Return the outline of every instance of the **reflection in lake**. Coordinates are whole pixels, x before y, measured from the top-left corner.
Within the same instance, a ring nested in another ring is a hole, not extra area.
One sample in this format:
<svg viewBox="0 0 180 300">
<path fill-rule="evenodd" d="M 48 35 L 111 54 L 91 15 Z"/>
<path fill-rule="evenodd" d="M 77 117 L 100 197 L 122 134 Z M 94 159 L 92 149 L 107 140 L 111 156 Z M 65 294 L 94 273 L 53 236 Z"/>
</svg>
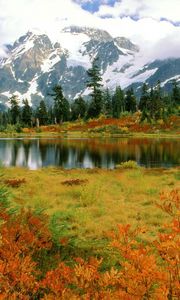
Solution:
<svg viewBox="0 0 180 300">
<path fill-rule="evenodd" d="M 108 168 L 114 168 L 116 164 L 130 160 L 135 160 L 140 165 L 148 167 L 170 167 L 179 165 L 180 162 L 178 150 L 180 149 L 180 140 L 176 139 L 134 138 L 109 138 L 73 139 L 61 139 L 59 138 L 47 139 L 41 138 L 43 139 L 0 139 L 0 161 L 6 166 L 20 166 L 27 167 L 31 169 L 36 169 L 50 165 L 55 166 L 59 166 L 65 168 L 91 168 L 95 167 Z"/>
</svg>

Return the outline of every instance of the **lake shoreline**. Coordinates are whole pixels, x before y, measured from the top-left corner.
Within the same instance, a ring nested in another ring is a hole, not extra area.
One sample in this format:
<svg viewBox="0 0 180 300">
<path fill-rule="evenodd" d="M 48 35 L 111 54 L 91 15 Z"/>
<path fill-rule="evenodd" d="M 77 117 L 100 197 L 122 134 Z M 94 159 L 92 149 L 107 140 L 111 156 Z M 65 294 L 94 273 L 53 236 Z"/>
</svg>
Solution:
<svg viewBox="0 0 180 300">
<path fill-rule="evenodd" d="M 162 132 L 158 133 L 134 133 L 134 132 L 126 134 L 113 134 L 99 133 L 95 133 L 91 134 L 91 133 L 80 132 L 76 132 L 72 131 L 72 132 L 57 133 L 51 132 L 47 132 L 35 133 L 37 132 L 29 133 L 0 133 L 0 139 L 7 138 L 30 138 L 28 137 L 37 138 L 45 138 L 49 137 L 52 138 L 56 137 L 63 138 L 69 137 L 67 138 L 124 138 L 129 137 L 129 138 L 133 137 L 144 138 L 167 138 L 180 138 L 180 132 L 171 132 L 166 133 Z"/>
<path fill-rule="evenodd" d="M 103 116 L 97 119 L 70 121 L 72 122 L 65 122 L 61 124 L 47 125 L 42 125 L 38 127 L 26 128 L 17 127 L 14 125 L 9 125 L 5 130 L 0 132 L 0 138 L 7 137 L 15 137 L 17 136 L 22 137 L 26 136 L 39 137 L 44 137 L 48 136 L 57 137 L 55 136 L 72 138 L 71 137 L 81 138 L 108 137 L 106 138 L 117 137 L 159 137 L 157 138 L 166 137 L 172 138 L 176 137 L 180 137 L 180 117 L 173 115 L 169 117 L 166 121 L 162 120 L 158 120 L 152 123 L 145 122 L 141 122 L 139 113 L 135 113 L 135 114 L 124 117 L 118 119 L 112 118 L 106 118 Z"/>
</svg>

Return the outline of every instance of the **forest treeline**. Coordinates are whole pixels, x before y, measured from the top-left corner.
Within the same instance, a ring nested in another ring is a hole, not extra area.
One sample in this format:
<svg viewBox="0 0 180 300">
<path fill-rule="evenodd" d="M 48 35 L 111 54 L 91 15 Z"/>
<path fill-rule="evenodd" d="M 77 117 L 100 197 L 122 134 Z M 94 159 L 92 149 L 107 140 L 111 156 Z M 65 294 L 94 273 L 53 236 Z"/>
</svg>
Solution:
<svg viewBox="0 0 180 300">
<path fill-rule="evenodd" d="M 133 113 L 140 109 L 141 113 L 141 121 L 154 122 L 160 119 L 165 120 L 172 114 L 179 115 L 180 95 L 180 89 L 175 79 L 172 84 L 172 89 L 171 93 L 164 93 L 162 90 L 160 81 L 158 81 L 156 86 L 150 88 L 145 82 L 142 86 L 140 99 L 138 100 L 135 95 L 133 88 L 130 88 L 124 91 L 118 85 L 113 93 L 108 88 L 104 89 L 101 83 L 102 79 L 99 68 L 97 65 L 97 60 L 94 60 L 91 68 L 87 72 L 89 79 L 86 84 L 87 88 L 90 90 L 89 101 L 86 101 L 81 95 L 71 102 L 65 98 L 61 85 L 54 86 L 50 95 L 53 99 L 53 105 L 49 106 L 46 104 L 44 100 L 41 100 L 38 106 L 34 108 L 31 107 L 27 99 L 23 99 L 21 107 L 19 97 L 13 94 L 9 101 L 9 106 L 8 110 L 4 112 L 0 112 L 0 121 L 1 131 L 9 124 L 17 126 L 17 129 L 23 127 L 38 127 L 42 125 L 60 124 L 66 121 L 74 121 L 78 119 L 89 119 L 98 118 L 101 114 L 108 118 L 118 118 L 129 113 Z"/>
</svg>

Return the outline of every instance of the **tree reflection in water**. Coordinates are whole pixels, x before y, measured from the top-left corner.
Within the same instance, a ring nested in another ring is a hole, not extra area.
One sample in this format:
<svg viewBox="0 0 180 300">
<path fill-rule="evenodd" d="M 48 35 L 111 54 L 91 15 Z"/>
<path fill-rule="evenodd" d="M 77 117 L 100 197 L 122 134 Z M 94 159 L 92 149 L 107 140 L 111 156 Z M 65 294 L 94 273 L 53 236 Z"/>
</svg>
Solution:
<svg viewBox="0 0 180 300">
<path fill-rule="evenodd" d="M 148 167 L 170 167 L 179 165 L 180 161 L 178 152 L 180 144 L 180 140 L 176 139 L 132 138 L 109 138 L 75 139 L 63 139 L 58 138 L 54 139 L 0 139 L 0 161 L 6 166 L 22 166 L 34 169 L 51 165 L 67 168 L 90 168 L 94 167 L 109 168 L 114 168 L 116 164 L 130 160 L 135 160 L 140 165 Z"/>
</svg>

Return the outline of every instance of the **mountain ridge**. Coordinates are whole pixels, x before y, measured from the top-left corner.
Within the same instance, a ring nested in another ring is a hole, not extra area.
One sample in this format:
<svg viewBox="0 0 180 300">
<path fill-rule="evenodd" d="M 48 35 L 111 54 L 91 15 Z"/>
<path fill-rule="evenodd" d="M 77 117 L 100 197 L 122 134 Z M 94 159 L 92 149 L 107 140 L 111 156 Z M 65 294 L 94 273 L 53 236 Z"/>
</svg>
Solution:
<svg viewBox="0 0 180 300">
<path fill-rule="evenodd" d="M 114 38 L 106 31 L 98 29 L 86 27 L 70 26 L 63 29 L 59 34 L 56 42 L 54 42 L 44 33 L 29 31 L 24 35 L 15 41 L 13 45 L 8 45 L 7 57 L 0 60 L 0 103 L 7 103 L 8 98 L 13 94 L 17 94 L 21 99 L 26 98 L 34 105 L 38 105 L 40 100 L 44 98 L 47 103 L 53 101 L 48 95 L 54 85 L 61 84 L 65 93 L 66 97 L 72 100 L 80 95 L 85 96 L 88 94 L 85 83 L 87 80 L 87 69 L 91 67 L 92 61 L 97 57 L 103 80 L 102 82 L 105 88 L 107 87 L 113 90 L 119 85 L 123 88 L 134 85 L 137 91 L 144 81 L 154 86 L 156 80 L 162 80 L 163 87 L 166 88 L 170 80 L 175 77 L 179 82 L 180 78 L 180 58 L 153 62 L 144 64 L 141 58 L 140 48 L 125 37 L 118 37 Z"/>
</svg>

